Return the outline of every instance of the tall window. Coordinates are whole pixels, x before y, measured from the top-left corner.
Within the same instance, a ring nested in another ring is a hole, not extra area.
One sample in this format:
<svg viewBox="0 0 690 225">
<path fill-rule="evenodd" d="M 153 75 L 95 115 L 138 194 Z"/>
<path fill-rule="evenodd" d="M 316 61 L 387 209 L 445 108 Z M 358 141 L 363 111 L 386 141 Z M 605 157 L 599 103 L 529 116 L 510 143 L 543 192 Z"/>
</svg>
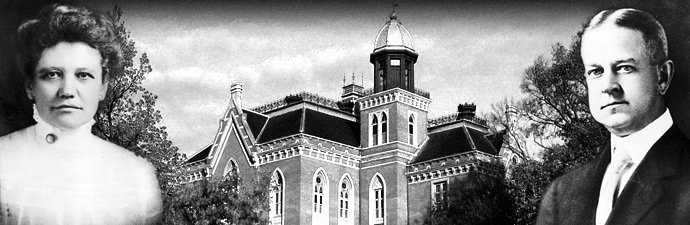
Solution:
<svg viewBox="0 0 690 225">
<path fill-rule="evenodd" d="M 231 158 L 226 164 L 224 170 L 224 176 L 233 176 L 237 175 L 238 171 L 238 167 L 233 158 Z"/>
<path fill-rule="evenodd" d="M 387 117 L 385 112 L 382 113 L 381 126 L 381 137 L 382 143 L 386 143 L 388 142 L 387 127 L 388 129 L 387 122 Z"/>
<path fill-rule="evenodd" d="M 328 222 L 328 181 L 323 169 L 319 169 L 316 174 L 313 181 L 314 192 L 313 193 L 313 224 L 323 224 Z"/>
<path fill-rule="evenodd" d="M 376 174 L 373 179 L 370 188 L 370 212 L 371 224 L 377 225 L 384 224 L 385 202 L 384 203 L 385 197 L 385 187 L 384 182 L 380 175 Z"/>
<path fill-rule="evenodd" d="M 372 145 L 377 145 L 379 144 L 378 139 L 378 119 L 376 115 L 373 115 L 372 126 Z"/>
<path fill-rule="evenodd" d="M 385 90 L 385 86 L 387 82 L 386 80 L 386 76 L 384 70 L 385 70 L 385 66 L 383 62 L 381 60 L 379 63 L 378 73 L 380 90 L 382 91 Z"/>
<path fill-rule="evenodd" d="M 433 201 L 435 207 L 444 206 L 446 206 L 447 198 L 448 182 L 446 181 L 441 181 L 439 182 L 433 183 L 432 192 L 432 203 Z"/>
<path fill-rule="evenodd" d="M 411 84 L 410 75 L 411 67 L 411 63 L 409 60 L 405 60 L 404 80 L 404 87 L 408 89 L 409 90 Z"/>
<path fill-rule="evenodd" d="M 340 184 L 339 197 L 339 210 L 338 212 L 339 224 L 352 224 L 353 220 L 352 202 L 353 196 L 352 185 L 350 179 L 346 174 L 343 178 Z"/>
<path fill-rule="evenodd" d="M 371 133 L 370 140 L 370 146 L 374 146 L 387 143 L 389 141 L 388 134 L 388 121 L 386 112 L 385 110 L 370 114 L 371 118 L 371 124 L 370 129 Z"/>
<path fill-rule="evenodd" d="M 415 145 L 415 129 L 416 127 L 415 122 L 415 118 L 414 114 L 412 114 L 409 116 L 408 123 L 408 143 L 412 145 Z"/>
<path fill-rule="evenodd" d="M 270 221 L 272 225 L 282 224 L 283 206 L 283 196 L 284 184 L 282 174 L 278 168 L 273 174 L 271 178 L 270 199 L 270 208 L 269 215 Z"/>
</svg>

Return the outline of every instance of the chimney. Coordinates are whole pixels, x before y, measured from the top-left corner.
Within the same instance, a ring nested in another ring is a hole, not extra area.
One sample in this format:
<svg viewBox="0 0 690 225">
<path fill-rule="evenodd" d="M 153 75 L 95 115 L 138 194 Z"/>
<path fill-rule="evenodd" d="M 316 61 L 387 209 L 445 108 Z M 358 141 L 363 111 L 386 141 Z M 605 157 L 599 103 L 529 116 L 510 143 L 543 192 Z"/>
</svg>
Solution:
<svg viewBox="0 0 690 225">
<path fill-rule="evenodd" d="M 457 119 L 467 119 L 475 117 L 476 105 L 472 103 L 465 103 L 463 104 L 459 104 L 457 108 L 459 114 Z"/>
<path fill-rule="evenodd" d="M 242 103 L 242 94 L 243 90 L 242 83 L 240 83 L 238 82 L 231 85 L 231 99 L 234 103 L 239 112 L 242 112 L 243 108 Z"/>
</svg>

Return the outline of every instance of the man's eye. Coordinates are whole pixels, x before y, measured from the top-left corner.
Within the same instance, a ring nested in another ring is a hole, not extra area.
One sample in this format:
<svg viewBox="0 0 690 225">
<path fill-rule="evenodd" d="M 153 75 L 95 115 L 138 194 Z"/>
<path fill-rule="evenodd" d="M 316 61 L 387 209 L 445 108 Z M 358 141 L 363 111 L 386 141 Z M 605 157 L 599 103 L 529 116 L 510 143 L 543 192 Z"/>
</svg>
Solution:
<svg viewBox="0 0 690 225">
<path fill-rule="evenodd" d="M 619 67 L 618 66 L 618 71 L 624 72 L 627 73 L 632 72 L 636 69 L 633 67 L 628 65 L 624 65 Z"/>
<path fill-rule="evenodd" d="M 83 79 L 94 78 L 92 74 L 85 72 L 80 72 L 76 74 L 76 77 L 80 79 Z"/>
</svg>

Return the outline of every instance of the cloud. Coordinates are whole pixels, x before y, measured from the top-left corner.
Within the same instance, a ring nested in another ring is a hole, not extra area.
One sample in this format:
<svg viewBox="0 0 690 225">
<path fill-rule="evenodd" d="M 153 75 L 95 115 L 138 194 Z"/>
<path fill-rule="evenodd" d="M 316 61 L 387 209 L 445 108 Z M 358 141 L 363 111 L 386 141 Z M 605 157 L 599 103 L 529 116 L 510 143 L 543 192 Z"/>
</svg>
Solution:
<svg viewBox="0 0 690 225">
<path fill-rule="evenodd" d="M 230 85 L 236 81 L 244 84 L 244 107 L 253 107 L 279 99 L 291 93 L 309 91 L 331 98 L 339 98 L 344 76 L 349 83 L 354 72 L 358 84 L 364 78 L 365 87 L 373 86 L 373 66 L 368 62 L 375 36 L 385 21 L 386 16 L 355 13 L 343 13 L 340 17 L 307 15 L 273 14 L 262 12 L 240 12 L 235 9 L 223 14 L 215 13 L 181 16 L 162 13 L 138 14 L 127 17 L 128 27 L 140 51 L 148 53 L 153 70 L 144 85 L 159 96 L 158 103 L 171 138 L 184 152 L 191 153 L 208 144 L 217 130 L 218 120 L 228 105 Z M 416 49 L 420 56 L 415 68 L 416 83 L 418 87 L 430 91 L 432 99 L 429 116 L 434 117 L 454 112 L 458 103 L 476 102 L 479 112 L 488 111 L 490 104 L 506 97 L 521 95 L 518 86 L 524 69 L 538 56 L 549 52 L 552 43 L 569 40 L 581 23 L 572 17 L 544 22 L 544 18 L 538 15 L 523 16 L 521 10 L 490 10 L 486 12 L 469 9 L 459 11 L 435 9 L 429 13 L 420 7 L 411 14 L 398 14 L 412 34 Z"/>
</svg>

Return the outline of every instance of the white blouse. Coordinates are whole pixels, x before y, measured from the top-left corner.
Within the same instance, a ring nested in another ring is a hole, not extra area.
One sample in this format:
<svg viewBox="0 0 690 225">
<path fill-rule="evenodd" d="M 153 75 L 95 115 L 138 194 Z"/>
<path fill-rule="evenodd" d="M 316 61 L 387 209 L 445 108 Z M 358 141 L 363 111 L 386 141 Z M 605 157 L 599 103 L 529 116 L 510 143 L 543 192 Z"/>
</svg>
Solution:
<svg viewBox="0 0 690 225">
<path fill-rule="evenodd" d="M 162 205 L 160 192 L 154 168 L 149 162 L 127 150 L 97 137 L 91 134 L 92 121 L 71 132 L 65 132 L 51 126 L 36 115 L 38 124 L 15 132 L 0 138 L 0 224 L 143 224 L 152 224 L 158 222 Z"/>
</svg>

